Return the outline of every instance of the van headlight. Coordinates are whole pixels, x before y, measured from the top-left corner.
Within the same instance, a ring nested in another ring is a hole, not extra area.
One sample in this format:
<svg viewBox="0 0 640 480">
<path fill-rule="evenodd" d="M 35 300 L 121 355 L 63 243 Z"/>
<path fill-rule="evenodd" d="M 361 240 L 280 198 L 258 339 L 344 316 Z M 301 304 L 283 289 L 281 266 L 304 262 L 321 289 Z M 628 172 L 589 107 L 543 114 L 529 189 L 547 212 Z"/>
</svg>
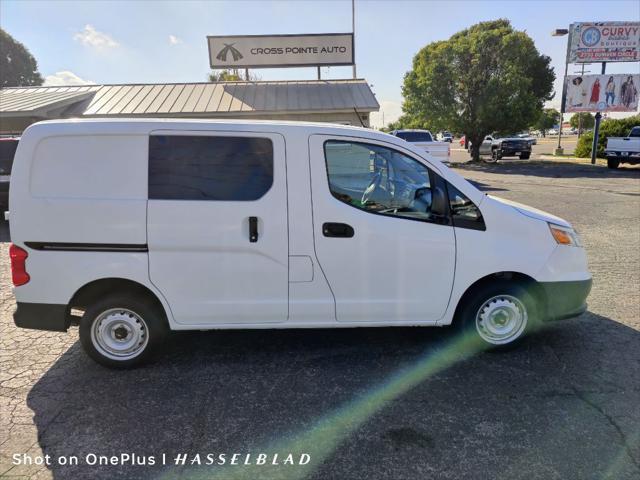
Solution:
<svg viewBox="0 0 640 480">
<path fill-rule="evenodd" d="M 578 234 L 574 229 L 565 227 L 550 223 L 548 223 L 551 233 L 556 242 L 561 245 L 565 245 L 579 247 L 583 247 L 582 243 Z"/>
</svg>

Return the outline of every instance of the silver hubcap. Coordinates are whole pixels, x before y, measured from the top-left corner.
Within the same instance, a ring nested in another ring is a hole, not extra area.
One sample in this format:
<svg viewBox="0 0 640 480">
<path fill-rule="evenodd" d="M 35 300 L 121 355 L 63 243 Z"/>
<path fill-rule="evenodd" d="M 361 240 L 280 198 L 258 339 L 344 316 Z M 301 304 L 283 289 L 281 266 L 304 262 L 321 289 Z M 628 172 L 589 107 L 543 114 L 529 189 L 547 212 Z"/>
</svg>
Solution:
<svg viewBox="0 0 640 480">
<path fill-rule="evenodd" d="M 113 360 L 129 360 L 140 354 L 145 348 L 148 342 L 148 331 L 147 326 L 142 317 L 130 310 L 121 308 L 113 308 L 102 313 L 94 320 L 91 332 L 92 345 L 103 355 Z"/>
<path fill-rule="evenodd" d="M 518 299 L 509 295 L 499 295 L 489 299 L 481 306 L 476 315 L 475 321 L 477 330 L 481 338 L 489 343 L 498 345 L 511 342 L 518 338 L 522 334 L 526 327 L 528 318 L 527 311 L 523 303 Z"/>
</svg>

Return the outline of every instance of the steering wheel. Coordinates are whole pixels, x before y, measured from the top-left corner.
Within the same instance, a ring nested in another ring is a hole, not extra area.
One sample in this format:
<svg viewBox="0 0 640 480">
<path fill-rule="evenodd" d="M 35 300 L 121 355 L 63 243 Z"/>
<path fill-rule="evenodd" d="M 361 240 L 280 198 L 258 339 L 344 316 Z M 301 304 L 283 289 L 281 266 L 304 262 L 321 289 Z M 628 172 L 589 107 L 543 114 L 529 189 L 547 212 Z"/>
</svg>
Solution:
<svg viewBox="0 0 640 480">
<path fill-rule="evenodd" d="M 369 200 L 373 197 L 375 192 L 380 189 L 380 185 L 382 180 L 382 172 L 379 170 L 374 176 L 371 181 L 369 185 L 363 193 L 361 200 L 362 205 L 366 205 Z"/>
</svg>

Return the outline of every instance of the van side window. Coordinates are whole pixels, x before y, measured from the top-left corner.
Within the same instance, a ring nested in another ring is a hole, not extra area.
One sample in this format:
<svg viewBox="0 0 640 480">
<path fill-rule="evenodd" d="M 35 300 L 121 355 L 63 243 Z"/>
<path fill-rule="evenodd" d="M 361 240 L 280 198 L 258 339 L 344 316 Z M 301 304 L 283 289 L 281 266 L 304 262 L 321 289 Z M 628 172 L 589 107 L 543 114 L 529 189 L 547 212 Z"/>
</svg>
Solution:
<svg viewBox="0 0 640 480">
<path fill-rule="evenodd" d="M 331 140 L 324 143 L 325 156 L 330 190 L 335 198 L 354 207 L 374 213 L 426 221 L 432 220 L 431 208 L 432 204 L 431 175 L 428 168 L 412 158 L 397 151 L 377 145 L 355 142 Z"/>
<path fill-rule="evenodd" d="M 249 201 L 260 199 L 270 188 L 273 182 L 273 144 L 268 138 L 170 135 L 152 135 L 149 139 L 149 199 L 170 200 Z"/>
<path fill-rule="evenodd" d="M 447 186 L 452 220 L 455 227 L 479 230 L 487 230 L 481 212 L 475 204 L 455 187 L 451 183 L 447 182 Z"/>
</svg>

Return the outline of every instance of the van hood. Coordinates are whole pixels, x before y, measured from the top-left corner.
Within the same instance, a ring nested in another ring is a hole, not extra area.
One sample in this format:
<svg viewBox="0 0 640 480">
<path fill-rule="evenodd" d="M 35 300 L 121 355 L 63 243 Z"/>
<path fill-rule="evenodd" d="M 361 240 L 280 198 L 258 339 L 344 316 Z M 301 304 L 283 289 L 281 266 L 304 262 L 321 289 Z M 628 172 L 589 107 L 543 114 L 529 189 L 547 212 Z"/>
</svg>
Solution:
<svg viewBox="0 0 640 480">
<path fill-rule="evenodd" d="M 528 217 L 562 226 L 569 228 L 572 228 L 569 222 L 559 217 L 535 208 L 523 204 L 498 197 L 489 194 L 488 197 L 495 201 L 512 207 L 522 214 Z"/>
</svg>

